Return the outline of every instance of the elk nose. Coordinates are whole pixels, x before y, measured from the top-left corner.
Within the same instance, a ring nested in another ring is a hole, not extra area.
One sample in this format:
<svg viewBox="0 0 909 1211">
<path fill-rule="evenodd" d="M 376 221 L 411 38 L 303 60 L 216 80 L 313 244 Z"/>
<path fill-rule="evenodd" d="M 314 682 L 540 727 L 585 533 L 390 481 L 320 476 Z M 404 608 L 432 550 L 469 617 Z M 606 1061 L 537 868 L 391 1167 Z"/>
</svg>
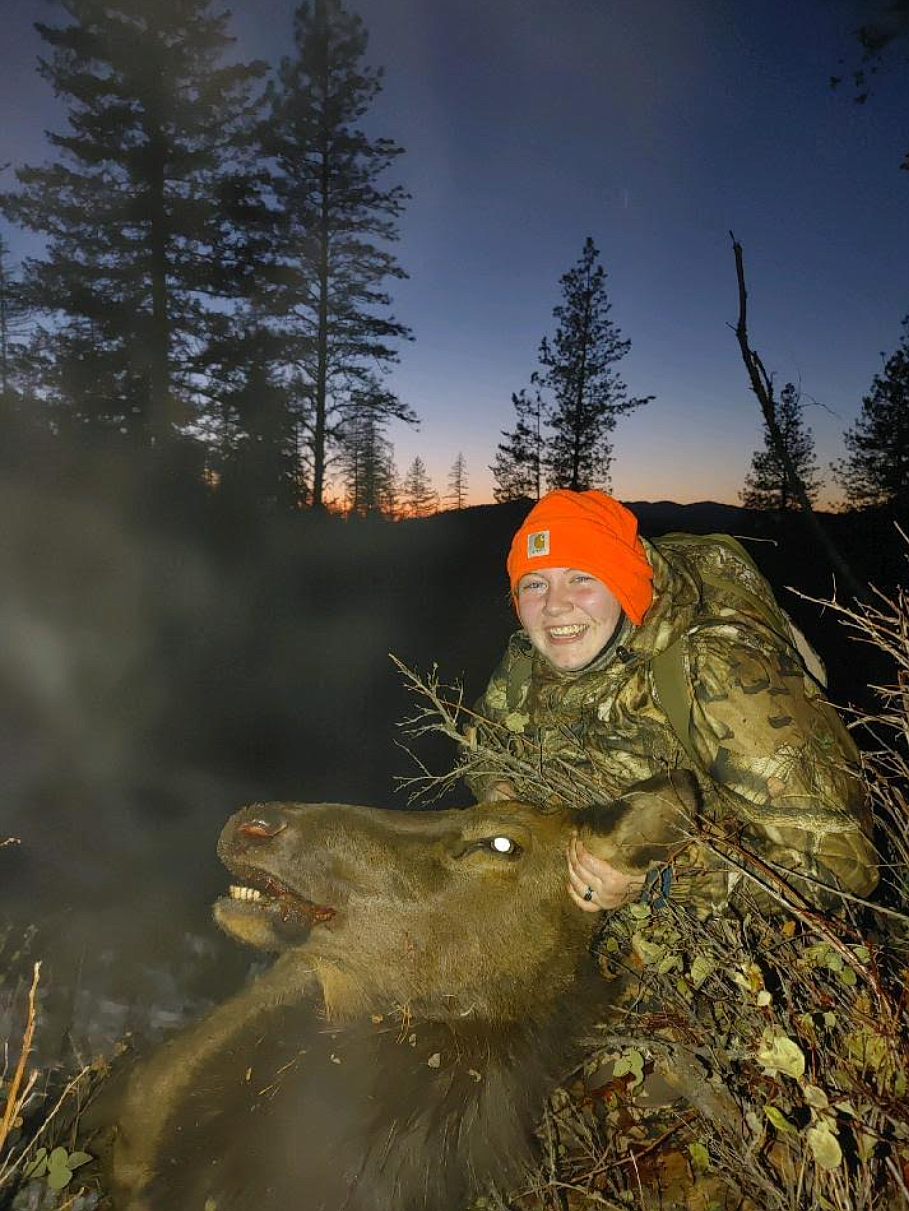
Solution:
<svg viewBox="0 0 909 1211">
<path fill-rule="evenodd" d="M 240 837 L 253 844 L 263 844 L 269 841 L 282 832 L 287 826 L 287 822 L 278 818 L 272 812 L 266 810 L 262 811 L 254 811 L 251 817 L 238 825 L 236 831 Z"/>
</svg>

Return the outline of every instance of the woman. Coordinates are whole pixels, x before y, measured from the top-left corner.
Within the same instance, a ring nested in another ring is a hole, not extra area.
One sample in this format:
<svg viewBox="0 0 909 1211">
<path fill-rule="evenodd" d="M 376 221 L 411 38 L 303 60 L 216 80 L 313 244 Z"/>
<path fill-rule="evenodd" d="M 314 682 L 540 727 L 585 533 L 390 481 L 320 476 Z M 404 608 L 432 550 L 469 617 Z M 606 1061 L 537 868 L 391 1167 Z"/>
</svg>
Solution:
<svg viewBox="0 0 909 1211">
<path fill-rule="evenodd" d="M 603 492 L 555 490 L 538 502 L 514 537 L 506 565 L 520 624 L 475 711 L 504 727 L 517 751 L 529 742 L 540 746 L 544 762 L 557 756 L 595 780 L 606 799 L 619 796 L 641 781 L 674 768 L 690 768 L 699 781 L 707 810 L 741 822 L 740 838 L 750 850 L 792 872 L 797 889 L 821 907 L 835 907 L 838 889 L 864 896 L 877 884 L 874 851 L 867 837 L 863 796 L 852 739 L 806 670 L 768 585 L 734 542 L 675 534 L 649 543 L 639 538 L 634 514 Z M 569 853 L 569 894 L 581 910 L 614 909 L 640 893 L 641 884 L 588 852 L 575 839 Z M 702 916 L 723 909 L 738 894 L 736 875 L 701 855 L 672 886 L 672 895 Z M 659 656 L 677 652 L 685 701 L 684 727 L 671 719 L 660 699 Z M 490 777 L 467 777 L 477 798 L 520 797 L 520 788 Z"/>
</svg>

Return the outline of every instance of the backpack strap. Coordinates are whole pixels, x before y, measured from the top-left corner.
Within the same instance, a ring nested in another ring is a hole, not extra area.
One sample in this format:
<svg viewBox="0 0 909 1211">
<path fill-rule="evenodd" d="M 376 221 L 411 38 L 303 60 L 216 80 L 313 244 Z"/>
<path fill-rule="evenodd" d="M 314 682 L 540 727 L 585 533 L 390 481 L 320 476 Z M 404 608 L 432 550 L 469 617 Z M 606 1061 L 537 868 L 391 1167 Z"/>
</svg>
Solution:
<svg viewBox="0 0 909 1211">
<path fill-rule="evenodd" d="M 684 750 L 697 770 L 701 764 L 696 754 L 690 735 L 690 723 L 692 706 L 684 663 L 684 634 L 652 658 L 651 665 L 655 689 L 659 702 Z"/>
</svg>

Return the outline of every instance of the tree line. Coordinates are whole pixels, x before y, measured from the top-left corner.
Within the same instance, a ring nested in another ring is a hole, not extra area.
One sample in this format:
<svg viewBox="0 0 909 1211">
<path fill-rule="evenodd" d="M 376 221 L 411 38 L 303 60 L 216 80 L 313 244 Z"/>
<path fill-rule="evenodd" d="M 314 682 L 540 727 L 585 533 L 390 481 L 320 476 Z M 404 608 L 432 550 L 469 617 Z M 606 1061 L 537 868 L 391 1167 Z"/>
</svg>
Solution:
<svg viewBox="0 0 909 1211">
<path fill-rule="evenodd" d="M 391 138 L 367 136 L 362 121 L 382 87 L 382 72 L 365 63 L 368 35 L 362 21 L 338 0 L 303 0 L 294 14 L 292 51 L 276 65 L 233 61 L 227 13 L 206 0 L 66 0 L 64 24 L 35 24 L 47 50 L 37 69 L 65 105 L 66 129 L 48 136 L 57 157 L 50 163 L 16 168 L 16 186 L 0 194 L 0 211 L 8 221 L 38 236 L 44 248 L 15 272 L 0 237 L 0 423 L 9 431 L 25 423 L 72 447 L 100 441 L 177 467 L 218 491 L 269 506 L 324 508 L 339 499 L 352 515 L 418 516 L 467 503 L 467 465 L 460 451 L 452 464 L 443 503 L 418 456 L 400 477 L 388 433 L 392 422 L 417 425 L 417 414 L 388 387 L 386 375 L 413 334 L 392 312 L 391 286 L 406 275 L 393 252 L 408 194 L 387 179 L 404 150 Z M 528 385 L 513 393 L 514 427 L 503 431 L 492 467 L 497 501 L 537 496 L 550 487 L 609 487 L 617 420 L 653 397 L 630 397 L 617 367 L 631 347 L 613 320 L 599 251 L 588 237 L 578 260 L 561 278 L 552 334 L 543 337 Z M 909 504 L 906 448 L 909 336 L 908 332 L 875 379 L 832 472 L 853 506 Z M 792 470 L 812 502 L 822 486 L 800 390 L 787 383 L 777 405 L 777 426 L 789 457 L 784 460 L 770 434 L 754 456 L 740 496 L 749 507 L 787 511 L 797 506 Z"/>
</svg>

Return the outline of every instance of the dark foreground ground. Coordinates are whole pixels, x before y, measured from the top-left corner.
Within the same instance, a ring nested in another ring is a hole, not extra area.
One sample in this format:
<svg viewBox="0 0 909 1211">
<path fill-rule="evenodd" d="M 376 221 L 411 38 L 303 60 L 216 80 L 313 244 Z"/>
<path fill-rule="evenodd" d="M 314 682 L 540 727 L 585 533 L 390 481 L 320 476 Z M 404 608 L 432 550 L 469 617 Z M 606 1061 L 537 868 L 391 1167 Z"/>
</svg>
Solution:
<svg viewBox="0 0 909 1211">
<path fill-rule="evenodd" d="M 26 970 L 31 956 L 45 958 L 43 1049 L 50 1055 L 103 1047 L 129 1027 L 144 1033 L 165 1029 L 239 981 L 249 958 L 215 935 L 207 907 L 225 883 L 213 846 L 226 815 L 251 799 L 287 798 L 406 805 L 394 779 L 412 771 L 397 726 L 412 702 L 387 654 L 422 672 L 437 663 L 444 679 L 464 680 L 470 698 L 479 693 L 514 623 L 502 565 L 507 545 L 527 505 L 484 506 L 398 524 L 252 512 L 200 493 L 167 495 L 147 485 L 38 484 L 21 470 L 0 480 L 0 620 L 6 641 L 0 663 L 0 738 L 4 770 L 0 836 L 15 835 L 21 844 L 0 849 L 0 912 L 10 927 L 5 954 L 8 981 L 0 989 L 0 1039 L 11 1021 L 10 965 Z M 755 558 L 828 663 L 834 700 L 862 701 L 868 684 L 886 675 L 828 614 L 786 592 L 783 585 L 826 598 L 833 582 L 812 535 L 797 517 L 783 524 L 726 506 L 632 503 L 646 536 L 673 530 L 730 532 L 747 539 Z M 824 519 L 862 580 L 887 587 L 900 577 L 904 561 L 899 537 L 888 522 L 848 515 Z M 453 758 L 445 746 L 423 743 L 419 755 L 439 769 Z M 25 925 L 38 929 L 13 963 Z"/>
</svg>

